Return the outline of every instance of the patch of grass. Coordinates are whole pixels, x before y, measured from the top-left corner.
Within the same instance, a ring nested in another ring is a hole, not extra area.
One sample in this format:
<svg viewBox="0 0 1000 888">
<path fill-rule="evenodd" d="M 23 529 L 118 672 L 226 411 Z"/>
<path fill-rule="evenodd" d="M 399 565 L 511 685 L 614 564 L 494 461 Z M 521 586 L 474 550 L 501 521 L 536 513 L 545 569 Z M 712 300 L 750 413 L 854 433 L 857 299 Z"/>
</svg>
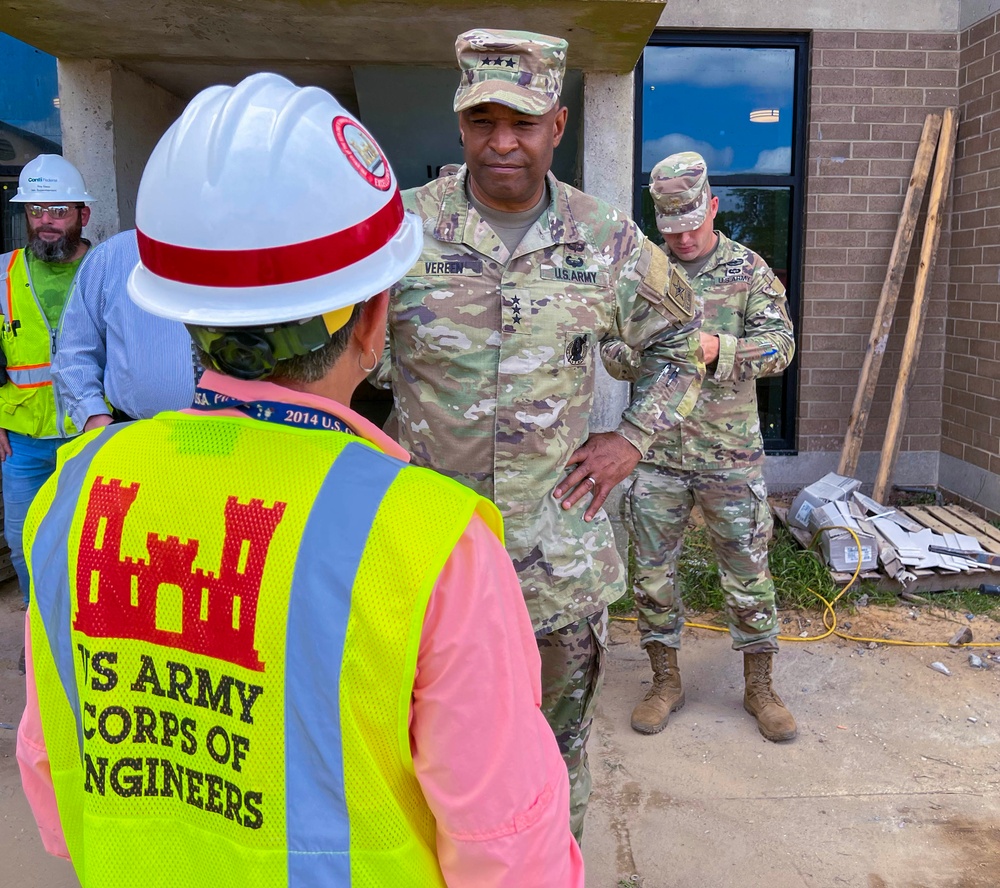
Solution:
<svg viewBox="0 0 1000 888">
<path fill-rule="evenodd" d="M 977 588 L 937 593 L 923 594 L 919 596 L 938 607 L 962 613 L 970 613 L 978 615 L 985 615 L 1000 620 L 1000 596 L 989 596 L 979 593 Z"/>
<path fill-rule="evenodd" d="M 816 593 L 831 603 L 841 590 L 832 580 L 828 569 L 813 553 L 802 548 L 786 529 L 777 523 L 769 552 L 769 563 L 775 583 L 779 608 L 822 612 L 823 606 Z M 692 525 L 687 530 L 678 568 L 678 577 L 687 610 L 697 612 L 722 611 L 724 604 L 717 563 L 705 527 Z M 925 599 L 937 606 L 965 613 L 984 614 L 1000 619 L 1000 596 L 985 596 L 972 588 L 942 593 L 922 594 Z M 856 608 L 858 600 L 865 596 L 867 604 L 890 606 L 902 603 L 896 593 L 879 588 L 873 581 L 861 581 L 849 590 L 835 605 L 838 612 L 850 612 Z M 635 601 L 631 591 L 609 608 L 610 614 L 618 616 L 631 616 L 635 614 Z M 634 576 L 634 559 L 630 547 L 628 563 L 629 577 Z"/>
<path fill-rule="evenodd" d="M 822 606 L 814 592 L 831 602 L 840 590 L 833 582 L 827 567 L 812 553 L 802 548 L 783 526 L 777 524 L 771 543 L 769 557 L 772 575 L 774 579 L 779 607 L 808 608 Z"/>
<path fill-rule="evenodd" d="M 685 540 L 678 566 L 678 581 L 687 608 L 694 611 L 721 610 L 725 604 L 721 588 L 718 568 L 706 528 L 700 525 L 689 527 L 685 535 Z"/>
</svg>

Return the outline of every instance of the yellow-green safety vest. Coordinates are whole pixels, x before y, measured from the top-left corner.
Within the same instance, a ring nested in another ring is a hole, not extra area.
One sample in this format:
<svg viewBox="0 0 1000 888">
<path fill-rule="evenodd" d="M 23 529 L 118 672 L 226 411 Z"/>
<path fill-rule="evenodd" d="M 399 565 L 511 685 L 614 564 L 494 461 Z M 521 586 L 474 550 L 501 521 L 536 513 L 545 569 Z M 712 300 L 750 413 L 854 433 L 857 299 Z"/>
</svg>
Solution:
<svg viewBox="0 0 1000 888">
<path fill-rule="evenodd" d="M 0 256 L 0 277 L 7 282 L 4 297 L 0 307 L 0 341 L 6 363 L 7 380 L 0 387 L 0 428 L 37 438 L 71 437 L 77 434 L 77 430 L 64 408 L 53 384 L 51 362 L 55 349 L 57 330 L 52 329 L 35 293 L 24 248 Z"/>
<path fill-rule="evenodd" d="M 444 885 L 435 850 L 435 823 L 413 771 L 408 720 L 425 608 L 443 565 L 475 512 L 502 538 L 501 518 L 493 505 L 452 480 L 396 460 L 350 434 L 278 426 L 248 418 L 163 413 L 151 420 L 99 429 L 63 445 L 56 472 L 36 498 L 25 524 L 25 546 L 34 588 L 30 614 L 32 650 L 40 713 L 62 827 L 75 870 L 83 888 L 111 886 L 245 888 L 336 886 L 426 888 Z"/>
</svg>

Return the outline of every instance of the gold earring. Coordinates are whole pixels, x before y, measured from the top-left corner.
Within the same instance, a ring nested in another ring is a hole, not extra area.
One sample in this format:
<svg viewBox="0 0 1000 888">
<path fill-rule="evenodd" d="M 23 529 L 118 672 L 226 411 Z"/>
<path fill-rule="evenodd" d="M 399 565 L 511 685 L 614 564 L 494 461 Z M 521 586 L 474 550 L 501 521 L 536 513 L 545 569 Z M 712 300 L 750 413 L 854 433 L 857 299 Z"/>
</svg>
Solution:
<svg viewBox="0 0 1000 888">
<path fill-rule="evenodd" d="M 370 349 L 371 353 L 373 357 L 373 362 L 370 367 L 366 367 L 362 364 L 361 360 L 361 356 L 359 354 L 358 360 L 358 364 L 360 369 L 367 374 L 374 370 L 378 363 L 378 358 L 375 353 L 374 349 Z"/>
</svg>

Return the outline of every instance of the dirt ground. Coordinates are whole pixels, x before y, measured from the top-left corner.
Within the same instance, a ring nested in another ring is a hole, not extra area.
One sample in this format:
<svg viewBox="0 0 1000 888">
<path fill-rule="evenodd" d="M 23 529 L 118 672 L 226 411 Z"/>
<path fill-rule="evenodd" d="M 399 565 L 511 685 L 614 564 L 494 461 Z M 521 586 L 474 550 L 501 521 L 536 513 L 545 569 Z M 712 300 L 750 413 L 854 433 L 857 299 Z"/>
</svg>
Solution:
<svg viewBox="0 0 1000 888">
<path fill-rule="evenodd" d="M 627 726 L 630 709 L 649 683 L 648 664 L 637 643 L 632 622 L 612 623 L 609 667 L 591 742 L 594 789 L 584 844 L 588 888 L 690 888 L 697 885 L 730 888 L 996 888 L 1000 876 L 1000 622 L 903 605 L 841 614 L 841 629 L 862 638 L 946 641 L 968 624 L 985 668 L 971 668 L 968 649 L 892 646 L 864 641 L 785 642 L 777 661 L 776 685 L 800 723 L 799 738 L 785 745 L 765 742 L 741 707 L 742 673 L 726 634 L 686 629 L 680 658 L 688 702 L 660 735 L 639 736 Z M 2 884 L 26 888 L 78 888 L 69 864 L 45 855 L 18 781 L 14 730 L 23 706 L 23 681 L 16 671 L 23 619 L 18 592 L 0 587 L 0 861 L 4 862 Z M 787 613 L 781 628 L 789 637 L 822 632 L 818 616 Z M 932 662 L 944 663 L 951 676 L 929 668 Z"/>
<path fill-rule="evenodd" d="M 594 790 L 583 844 L 590 888 L 658 888 L 700 885 L 751 888 L 995 888 L 1000 881 L 1000 624 L 986 618 L 903 607 L 866 608 L 840 618 L 856 636 L 945 642 L 966 624 L 983 648 L 914 647 L 832 639 L 816 642 L 784 642 L 776 663 L 776 687 L 798 720 L 799 736 L 788 744 L 767 743 L 742 709 L 742 665 L 725 634 L 686 628 L 679 657 L 687 701 L 661 734 L 646 738 L 628 728 L 629 712 L 650 682 L 648 664 L 637 643 L 634 624 L 619 622 L 612 625 L 609 667 L 591 744 Z M 784 613 L 783 630 L 790 636 L 821 631 L 819 619 Z M 973 649 L 985 668 L 971 668 L 968 658 Z M 930 667 L 941 662 L 950 676 Z"/>
<path fill-rule="evenodd" d="M 971 620 L 965 615 L 934 606 L 901 603 L 894 607 L 879 607 L 873 606 L 858 608 L 852 613 L 837 611 L 836 632 L 858 639 L 870 639 L 887 649 L 892 646 L 884 642 L 946 642 L 967 626 L 973 631 L 973 644 L 982 643 L 987 644 L 987 653 L 1000 651 L 1000 623 L 980 617 Z M 782 615 L 782 635 L 797 636 L 804 632 L 811 636 L 825 633 L 822 616 L 819 612 L 807 613 L 789 612 Z M 974 648 L 968 648 L 982 656 L 984 652 Z"/>
<path fill-rule="evenodd" d="M 0 585 L 0 860 L 3 870 L 0 884 L 29 888 L 78 888 L 78 884 L 68 863 L 50 857 L 44 852 L 35 825 L 21 789 L 15 754 L 15 729 L 24 706 L 24 679 L 18 674 L 17 663 L 23 640 L 23 626 L 24 614 L 21 608 L 21 596 L 14 581 Z"/>
</svg>

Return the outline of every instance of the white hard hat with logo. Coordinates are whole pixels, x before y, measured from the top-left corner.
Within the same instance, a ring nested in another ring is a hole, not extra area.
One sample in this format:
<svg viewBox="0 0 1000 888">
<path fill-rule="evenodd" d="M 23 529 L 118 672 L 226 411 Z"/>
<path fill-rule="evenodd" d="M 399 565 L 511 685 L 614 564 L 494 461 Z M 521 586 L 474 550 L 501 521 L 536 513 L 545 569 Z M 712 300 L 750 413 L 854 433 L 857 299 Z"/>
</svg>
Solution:
<svg viewBox="0 0 1000 888">
<path fill-rule="evenodd" d="M 259 326 L 314 317 L 364 301 L 397 282 L 413 264 L 422 248 L 422 224 L 417 216 L 404 211 L 396 179 L 375 139 L 328 93 L 316 87 L 299 88 L 280 75 L 263 73 L 250 76 L 235 87 L 214 86 L 198 94 L 160 140 L 147 163 L 138 192 L 136 222 L 140 261 L 127 282 L 131 299 L 150 312 L 196 326 Z"/>
<path fill-rule="evenodd" d="M 20 174 L 17 194 L 10 199 L 11 203 L 91 203 L 96 200 L 88 193 L 82 176 L 75 166 L 60 155 L 48 154 L 41 154 L 24 166 Z"/>
</svg>

